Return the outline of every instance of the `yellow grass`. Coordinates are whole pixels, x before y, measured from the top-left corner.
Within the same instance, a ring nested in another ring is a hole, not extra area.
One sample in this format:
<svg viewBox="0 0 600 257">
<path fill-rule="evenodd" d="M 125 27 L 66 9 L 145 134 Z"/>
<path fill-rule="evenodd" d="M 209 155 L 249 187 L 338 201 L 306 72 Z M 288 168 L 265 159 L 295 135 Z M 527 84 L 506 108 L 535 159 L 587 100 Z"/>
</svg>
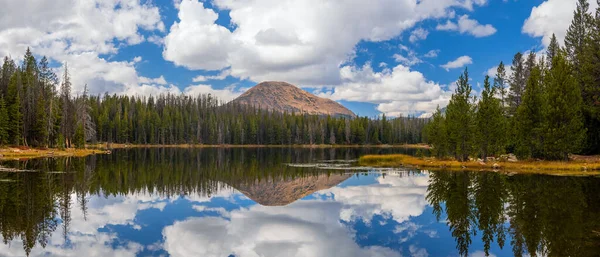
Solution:
<svg viewBox="0 0 600 257">
<path fill-rule="evenodd" d="M 55 149 L 29 149 L 7 148 L 2 148 L 0 151 L 0 160 L 23 160 L 36 158 L 51 157 L 84 157 L 89 155 L 98 154 L 106 154 L 111 152 L 109 150 L 95 149 L 67 149 L 63 150 Z"/>
<path fill-rule="evenodd" d="M 389 167 L 396 167 L 405 166 L 421 168 L 446 169 L 453 170 L 459 169 L 470 170 L 484 170 L 488 171 L 499 170 L 521 173 L 553 174 L 570 175 L 600 175 L 600 161 L 570 161 L 566 162 L 554 161 L 528 161 L 506 162 L 480 162 L 476 161 L 460 162 L 453 160 L 440 160 L 430 157 L 417 157 L 400 154 L 394 154 L 390 155 L 366 155 L 360 158 L 358 162 L 360 166 Z"/>
</svg>

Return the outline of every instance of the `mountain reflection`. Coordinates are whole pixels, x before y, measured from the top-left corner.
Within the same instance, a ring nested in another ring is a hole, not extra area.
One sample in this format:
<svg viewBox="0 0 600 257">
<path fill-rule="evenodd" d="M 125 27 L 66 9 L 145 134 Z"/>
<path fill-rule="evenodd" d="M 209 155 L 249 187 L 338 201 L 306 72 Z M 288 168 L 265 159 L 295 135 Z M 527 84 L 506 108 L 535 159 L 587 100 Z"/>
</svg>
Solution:
<svg viewBox="0 0 600 257">
<path fill-rule="evenodd" d="M 355 173 L 350 170 L 325 170 L 291 167 L 284 163 L 304 163 L 333 159 L 354 159 L 363 152 L 349 149 L 138 149 L 119 152 L 109 156 L 94 156 L 87 158 L 53 159 L 3 163 L 10 166 L 41 171 L 24 173 L 0 173 L 0 227 L 4 244 L 0 246 L 0 256 L 44 255 L 75 256 L 139 256 L 160 255 L 183 256 L 421 256 L 488 254 L 498 256 L 595 256 L 600 248 L 600 178 L 523 175 L 508 176 L 496 173 L 399 171 L 383 173 Z"/>
</svg>

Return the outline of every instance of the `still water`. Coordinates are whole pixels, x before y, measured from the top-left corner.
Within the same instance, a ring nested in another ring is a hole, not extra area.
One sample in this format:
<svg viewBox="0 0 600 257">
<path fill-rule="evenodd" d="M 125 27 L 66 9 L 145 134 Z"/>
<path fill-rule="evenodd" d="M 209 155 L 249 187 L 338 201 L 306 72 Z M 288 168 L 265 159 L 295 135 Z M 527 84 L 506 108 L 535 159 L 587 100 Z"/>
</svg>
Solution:
<svg viewBox="0 0 600 257">
<path fill-rule="evenodd" d="M 0 256 L 299 256 L 596 256 L 600 255 L 600 178 L 502 174 L 395 169 L 391 170 L 356 170 L 348 166 L 361 154 L 401 152 L 405 149 L 264 149 L 154 149 L 116 150 L 112 155 L 2 163 L 2 165 L 38 172 L 0 172 Z"/>
</svg>

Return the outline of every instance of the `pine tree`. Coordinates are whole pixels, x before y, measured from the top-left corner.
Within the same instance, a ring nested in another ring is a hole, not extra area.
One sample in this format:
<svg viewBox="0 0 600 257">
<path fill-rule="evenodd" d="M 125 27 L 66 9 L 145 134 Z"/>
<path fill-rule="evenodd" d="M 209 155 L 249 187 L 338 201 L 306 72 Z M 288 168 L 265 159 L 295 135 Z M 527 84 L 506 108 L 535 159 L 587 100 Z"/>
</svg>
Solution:
<svg viewBox="0 0 600 257">
<path fill-rule="evenodd" d="M 73 135 L 73 140 L 76 148 L 81 149 L 85 147 L 85 140 L 84 129 L 82 124 L 78 124 L 80 125 L 77 125 L 74 136 Z"/>
<path fill-rule="evenodd" d="M 547 80 L 548 82 L 546 87 L 549 104 L 545 109 L 546 140 L 544 146 L 546 158 L 568 160 L 568 154 L 580 149 L 582 143 L 585 137 L 585 130 L 582 119 L 581 110 L 582 101 L 580 91 L 576 80 L 572 74 L 571 68 L 561 52 L 554 59 L 552 63 L 552 68 L 549 72 Z"/>
<path fill-rule="evenodd" d="M 573 69 L 577 68 L 582 73 L 579 75 L 575 74 L 576 78 L 579 78 L 580 82 L 582 101 L 582 107 L 584 122 L 587 132 L 585 146 L 582 153 L 591 154 L 596 154 L 600 153 L 600 120 L 600 4 L 596 11 L 595 17 L 591 21 L 589 30 L 585 39 L 584 50 L 580 66 Z"/>
<path fill-rule="evenodd" d="M 22 132 L 23 126 L 22 128 L 23 117 L 21 113 L 21 100 L 20 96 L 22 88 L 21 73 L 18 69 L 11 77 L 8 87 L 7 91 L 8 119 L 9 143 L 17 145 L 21 143 Z"/>
<path fill-rule="evenodd" d="M 509 95 L 508 114 L 513 117 L 516 113 L 516 112 L 522 101 L 522 96 L 525 89 L 526 78 L 524 72 L 524 65 L 522 55 L 521 53 L 518 53 L 514 56 L 511 69 L 512 73 L 510 79 L 510 90 Z"/>
<path fill-rule="evenodd" d="M 567 57 L 570 62 L 577 68 L 583 55 L 586 35 L 589 31 L 589 26 L 591 22 L 592 17 L 588 12 L 589 8 L 589 4 L 588 0 L 578 0 L 577 5 L 572 22 L 567 31 L 565 38 L 565 49 L 567 53 Z"/>
<path fill-rule="evenodd" d="M 496 76 L 494 79 L 494 86 L 495 90 L 500 96 L 501 105 L 504 109 L 505 107 L 506 97 L 507 93 L 506 82 L 506 73 L 505 66 L 502 61 L 498 66 Z"/>
<path fill-rule="evenodd" d="M 550 44 L 549 45 L 547 49 L 546 54 L 548 59 L 547 60 L 551 67 L 551 65 L 552 61 L 557 54 L 560 50 L 560 46 L 557 39 L 555 34 L 553 33 Z"/>
<path fill-rule="evenodd" d="M 537 65 L 536 58 L 536 54 L 532 51 L 530 51 L 524 64 L 524 73 L 523 78 L 524 76 L 524 81 L 527 81 L 531 73 L 531 70 Z M 525 89 L 526 88 L 522 89 L 525 90 Z"/>
<path fill-rule="evenodd" d="M 481 99 L 478 103 L 477 108 L 477 112 L 475 117 L 476 121 L 476 130 L 478 134 L 477 143 L 478 151 L 484 161 L 490 155 L 494 155 L 499 153 L 503 150 L 504 142 L 504 118 L 501 105 L 499 99 L 495 98 L 495 88 L 490 86 L 489 76 L 486 76 L 484 82 L 484 88 L 482 92 Z"/>
<path fill-rule="evenodd" d="M 456 159 L 460 161 L 467 161 L 472 149 L 473 116 L 472 114 L 473 110 L 471 102 L 472 95 L 471 94 L 472 89 L 469 81 L 468 70 L 465 69 L 464 73 L 460 75 L 455 92 L 452 96 L 446 111 L 446 126 L 448 133 L 449 150 L 453 153 Z"/>
<path fill-rule="evenodd" d="M 427 141 L 432 147 L 432 154 L 438 158 L 442 158 L 447 156 L 448 150 L 448 142 L 445 117 L 438 105 L 436 110 L 433 114 L 431 120 L 426 127 Z"/>
<path fill-rule="evenodd" d="M 0 145 L 5 145 L 9 143 L 9 129 L 8 112 L 6 104 L 3 96 L 1 94 L 0 97 Z"/>
<path fill-rule="evenodd" d="M 61 92 L 60 92 L 62 115 L 61 116 L 61 134 L 64 136 L 67 147 L 70 147 L 71 137 L 73 132 L 74 120 L 74 114 L 72 110 L 73 109 L 71 99 L 71 87 L 70 76 L 67 63 L 65 63 L 64 68 L 64 72 L 63 79 L 61 85 Z"/>
<path fill-rule="evenodd" d="M 534 157 L 542 157 L 543 135 L 544 114 L 543 112 L 546 107 L 544 92 L 542 87 L 541 72 L 537 66 L 532 69 L 531 74 L 527 82 L 527 88 L 523 96 L 523 103 L 519 106 L 515 117 L 516 151 L 515 153 L 519 158 L 524 159 Z"/>
</svg>

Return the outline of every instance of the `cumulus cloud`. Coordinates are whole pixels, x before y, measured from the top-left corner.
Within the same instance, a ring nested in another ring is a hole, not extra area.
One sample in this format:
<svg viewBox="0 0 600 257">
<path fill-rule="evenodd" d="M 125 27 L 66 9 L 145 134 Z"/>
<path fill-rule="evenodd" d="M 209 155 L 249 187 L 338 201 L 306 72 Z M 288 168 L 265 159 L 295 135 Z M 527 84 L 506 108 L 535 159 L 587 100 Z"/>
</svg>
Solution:
<svg viewBox="0 0 600 257">
<path fill-rule="evenodd" d="M 115 54 L 121 45 L 137 45 L 146 39 L 140 31 L 150 31 L 163 32 L 165 28 L 161 20 L 158 8 L 151 5 L 142 3 L 138 0 L 126 1 L 76 1 L 68 0 L 46 1 L 24 0 L 22 1 L 7 1 L 0 10 L 0 55 L 22 56 L 28 46 L 35 54 L 45 55 L 59 63 L 68 62 L 71 69 L 74 93 L 80 93 L 86 83 L 91 93 L 106 92 L 118 92 L 123 89 L 124 85 L 133 85 L 139 83 L 136 71 L 132 62 L 108 61 L 98 56 L 102 54 Z M 28 13 L 28 18 L 23 20 L 22 13 Z"/>
<path fill-rule="evenodd" d="M 463 56 L 459 57 L 455 60 L 449 62 L 443 65 L 440 66 L 448 71 L 451 69 L 460 68 L 473 63 L 472 58 L 469 56 Z"/>
<path fill-rule="evenodd" d="M 343 1 L 329 0 L 285 1 L 265 0 L 247 1 L 215 0 L 214 5 L 221 10 L 228 10 L 234 29 L 229 29 L 214 23 L 219 15 L 196 0 L 185 0 L 180 3 L 179 20 L 171 28 L 165 40 L 164 58 L 176 64 L 195 70 L 214 70 L 230 68 L 232 76 L 255 81 L 272 80 L 284 80 L 304 86 L 335 85 L 342 83 L 339 71 L 341 63 L 345 63 L 354 53 L 356 44 L 362 40 L 376 42 L 390 39 L 413 27 L 417 22 L 430 18 L 441 18 L 450 15 L 452 8 L 462 8 L 472 10 L 474 5 L 483 5 L 486 1 L 457 0 L 439 1 L 427 0 L 416 2 L 412 0 L 378 0 L 374 2 L 367 2 L 359 0 Z M 416 30 L 414 38 L 425 38 L 423 31 Z"/>
<path fill-rule="evenodd" d="M 576 0 L 548 0 L 535 7 L 533 7 L 529 17 L 526 19 L 522 28 L 522 32 L 534 37 L 542 37 L 542 43 L 546 48 L 549 44 L 553 33 L 555 34 L 559 43 L 563 44 L 566 32 L 573 18 L 573 13 L 576 7 Z M 590 12 L 594 11 L 598 6 L 597 1 L 588 1 L 590 4 Z"/>
<path fill-rule="evenodd" d="M 449 20 L 444 24 L 438 24 L 436 27 L 437 30 L 448 31 L 457 31 L 462 34 L 468 34 L 472 35 L 476 37 L 486 37 L 495 34 L 497 30 L 490 24 L 482 25 L 477 20 L 470 19 L 468 15 L 464 15 L 459 18 L 457 24 Z"/>
<path fill-rule="evenodd" d="M 227 66 L 227 56 L 229 51 L 233 49 L 231 38 L 231 33 L 224 27 L 214 24 L 219 15 L 211 9 L 204 8 L 203 3 L 201 2 L 187 0 L 180 3 L 179 13 L 178 16 L 180 21 L 173 24 L 170 29 L 170 33 L 166 36 L 164 41 L 165 45 L 163 55 L 166 60 L 172 61 L 176 64 L 192 69 L 217 70 L 221 69 Z"/>
<path fill-rule="evenodd" d="M 412 31 L 410 37 L 409 36 L 409 41 L 412 43 L 414 43 L 420 40 L 425 40 L 429 34 L 429 31 L 426 30 L 422 28 L 419 28 Z"/>
<path fill-rule="evenodd" d="M 320 96 L 327 97 L 336 100 L 358 101 L 379 104 L 376 109 L 390 116 L 398 116 L 412 114 L 416 114 L 422 112 L 433 112 L 438 105 L 444 107 L 450 99 L 451 92 L 443 90 L 439 84 L 427 80 L 421 72 L 413 71 L 408 67 L 403 65 L 398 65 L 391 69 L 385 69 L 380 72 L 374 72 L 370 65 L 367 64 L 361 67 L 349 66 L 342 67 L 340 75 L 344 81 L 343 85 L 335 87 L 333 91 L 319 93 Z"/>
</svg>

